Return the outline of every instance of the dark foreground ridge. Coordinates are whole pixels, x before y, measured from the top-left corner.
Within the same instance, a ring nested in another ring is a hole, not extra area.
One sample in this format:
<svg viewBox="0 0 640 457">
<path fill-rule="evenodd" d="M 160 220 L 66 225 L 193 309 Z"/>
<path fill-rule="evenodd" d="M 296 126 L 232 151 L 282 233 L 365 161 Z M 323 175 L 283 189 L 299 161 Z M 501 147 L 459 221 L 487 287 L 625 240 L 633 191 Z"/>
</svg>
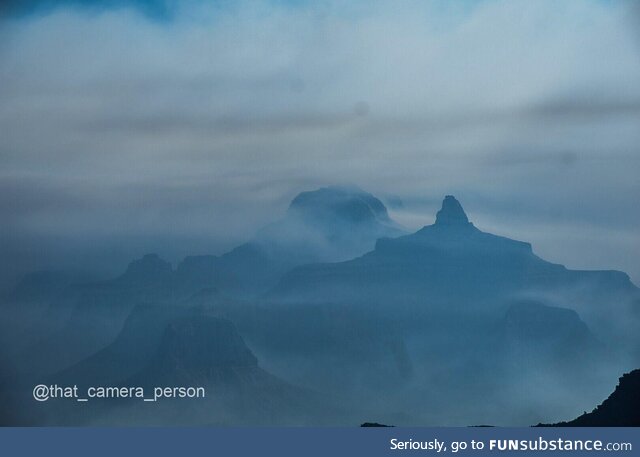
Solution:
<svg viewBox="0 0 640 457">
<path fill-rule="evenodd" d="M 619 379 L 619 383 L 615 390 L 603 403 L 598 406 L 590 413 L 586 413 L 571 421 L 554 424 L 539 424 L 539 426 L 593 427 L 636 427 L 640 426 L 640 369 L 637 369 L 625 374 Z"/>
</svg>

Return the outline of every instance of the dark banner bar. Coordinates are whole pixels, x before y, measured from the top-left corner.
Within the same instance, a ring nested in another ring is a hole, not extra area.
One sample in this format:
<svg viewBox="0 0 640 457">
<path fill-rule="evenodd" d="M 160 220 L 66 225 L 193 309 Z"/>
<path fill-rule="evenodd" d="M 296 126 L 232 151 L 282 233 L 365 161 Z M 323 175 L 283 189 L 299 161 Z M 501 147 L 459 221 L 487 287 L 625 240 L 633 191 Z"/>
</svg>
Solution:
<svg viewBox="0 0 640 457">
<path fill-rule="evenodd" d="M 70 457 L 90 455 L 94 457 L 129 456 L 276 456 L 280 457 L 295 456 L 386 456 L 431 454 L 436 455 L 575 455 L 620 454 L 630 456 L 640 455 L 640 428 L 5 428 L 0 430 L 1 455 L 14 456 L 61 456 Z"/>
</svg>

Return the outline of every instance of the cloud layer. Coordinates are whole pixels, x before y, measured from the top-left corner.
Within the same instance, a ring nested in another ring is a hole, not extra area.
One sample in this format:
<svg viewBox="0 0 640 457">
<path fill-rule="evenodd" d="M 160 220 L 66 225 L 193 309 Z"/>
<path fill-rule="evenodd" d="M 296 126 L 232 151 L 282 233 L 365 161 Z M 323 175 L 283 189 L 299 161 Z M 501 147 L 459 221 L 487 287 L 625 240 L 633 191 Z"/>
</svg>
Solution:
<svg viewBox="0 0 640 457">
<path fill-rule="evenodd" d="M 90 263 L 100 256 L 119 268 L 129 258 L 151 249 L 175 259 L 192 252 L 217 252 L 251 235 L 262 224 L 277 218 L 295 193 L 322 185 L 354 183 L 391 202 L 404 201 L 393 215 L 412 229 L 431 222 L 443 194 L 457 195 L 478 227 L 533 242 L 535 250 L 548 259 L 573 267 L 623 269 L 639 283 L 640 215 L 635 208 L 640 194 L 640 44 L 637 3 L 580 0 L 551 1 L 401 2 L 354 2 L 348 7 L 332 1 L 303 3 L 251 1 L 211 6 L 200 3 L 111 2 L 99 8 L 76 8 L 80 1 L 26 15 L 34 5 L 25 5 L 0 23 L 0 215 L 3 221 L 2 254 L 16 259 L 11 271 L 60 263 Z M 171 14 L 153 15 L 148 8 L 163 3 Z"/>
</svg>

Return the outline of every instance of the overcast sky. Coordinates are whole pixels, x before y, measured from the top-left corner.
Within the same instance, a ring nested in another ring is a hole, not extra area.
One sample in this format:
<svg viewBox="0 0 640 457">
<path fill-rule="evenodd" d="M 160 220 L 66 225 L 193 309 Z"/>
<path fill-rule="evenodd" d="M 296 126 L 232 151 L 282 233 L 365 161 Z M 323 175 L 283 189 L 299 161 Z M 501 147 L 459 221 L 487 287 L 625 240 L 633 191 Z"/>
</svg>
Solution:
<svg viewBox="0 0 640 457">
<path fill-rule="evenodd" d="M 105 2 L 7 1 L 0 14 L 0 218 L 2 222 L 0 286 L 8 283 L 25 270 L 53 266 L 99 266 L 108 273 L 122 269 L 130 258 L 154 251 L 175 262 L 188 253 L 219 253 L 251 236 L 261 225 L 279 217 L 295 193 L 329 184 L 355 184 L 385 200 L 397 220 L 413 230 L 432 222 L 443 195 L 455 194 L 479 228 L 533 243 L 536 254 L 572 268 L 624 270 L 640 285 L 640 9 L 638 2 L 593 0 L 479 1 L 258 1 L 178 2 L 113 0 Z"/>
</svg>

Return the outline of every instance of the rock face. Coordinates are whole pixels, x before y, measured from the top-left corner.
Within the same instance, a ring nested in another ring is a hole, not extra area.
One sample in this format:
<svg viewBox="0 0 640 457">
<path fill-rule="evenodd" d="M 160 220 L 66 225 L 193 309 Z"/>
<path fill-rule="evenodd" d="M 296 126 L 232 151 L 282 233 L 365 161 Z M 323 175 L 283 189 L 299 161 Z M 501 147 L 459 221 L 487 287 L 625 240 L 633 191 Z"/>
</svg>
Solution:
<svg viewBox="0 0 640 457">
<path fill-rule="evenodd" d="M 443 226 L 451 225 L 458 226 L 464 226 L 469 224 L 468 218 L 461 205 L 455 197 L 448 194 L 444 199 L 442 204 L 442 208 L 437 212 L 435 224 Z"/>
<path fill-rule="evenodd" d="M 611 395 L 591 412 L 583 415 L 571 421 L 554 424 L 552 426 L 585 427 L 636 427 L 640 426 L 640 369 L 637 369 L 623 375 L 619 380 L 619 384 Z"/>
</svg>

